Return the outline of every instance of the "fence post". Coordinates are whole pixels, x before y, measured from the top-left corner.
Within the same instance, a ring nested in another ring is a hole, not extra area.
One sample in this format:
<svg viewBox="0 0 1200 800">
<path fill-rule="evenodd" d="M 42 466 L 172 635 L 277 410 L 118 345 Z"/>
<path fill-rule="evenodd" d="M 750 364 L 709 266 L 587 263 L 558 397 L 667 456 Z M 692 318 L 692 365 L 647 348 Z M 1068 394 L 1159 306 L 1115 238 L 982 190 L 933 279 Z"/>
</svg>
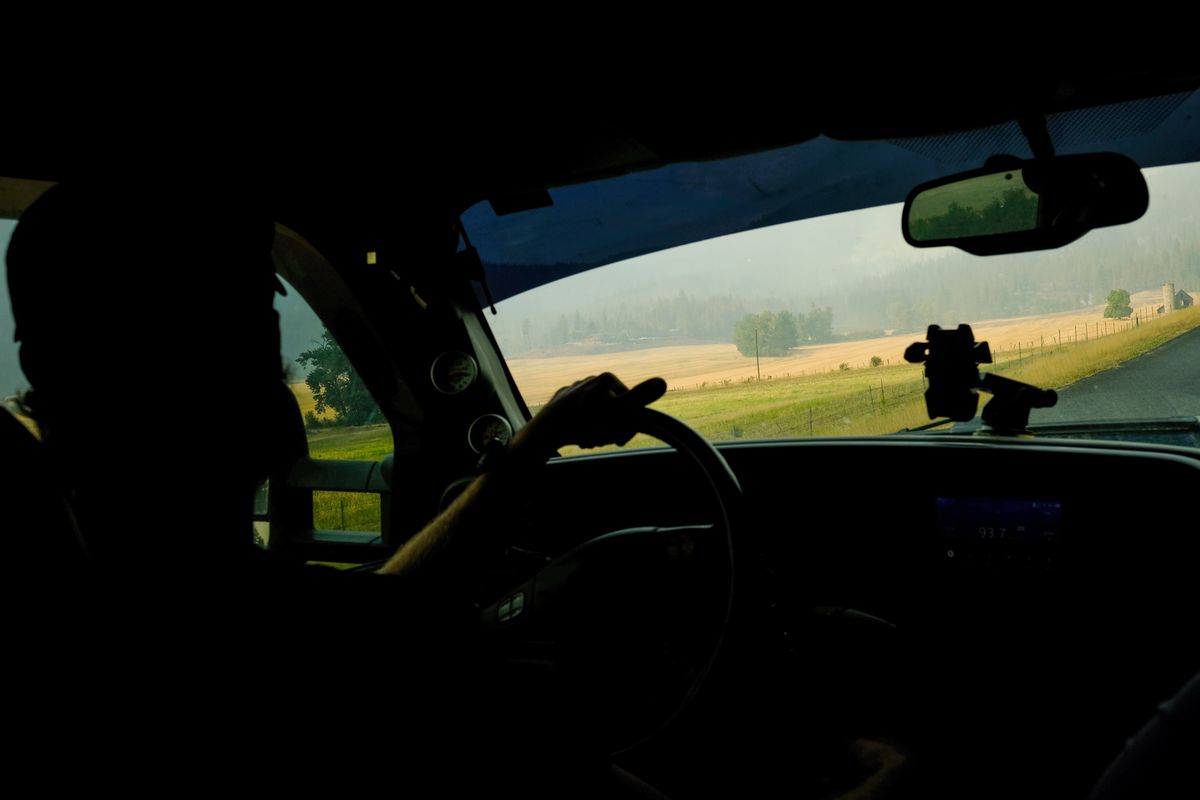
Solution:
<svg viewBox="0 0 1200 800">
<path fill-rule="evenodd" d="M 345 508 L 345 498 L 339 498 L 340 512 L 340 516 L 341 520 L 340 527 L 341 531 L 346 529 Z"/>
<path fill-rule="evenodd" d="M 808 414 L 809 428 L 810 438 L 813 434 L 813 412 L 811 406 L 808 410 Z"/>
</svg>

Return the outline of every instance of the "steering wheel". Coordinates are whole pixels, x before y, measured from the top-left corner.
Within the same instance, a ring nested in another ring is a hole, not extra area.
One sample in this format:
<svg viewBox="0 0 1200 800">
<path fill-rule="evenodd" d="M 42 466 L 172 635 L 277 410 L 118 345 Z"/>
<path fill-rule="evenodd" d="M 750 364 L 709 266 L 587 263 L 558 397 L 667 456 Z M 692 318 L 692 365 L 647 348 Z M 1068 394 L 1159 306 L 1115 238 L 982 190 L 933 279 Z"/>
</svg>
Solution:
<svg viewBox="0 0 1200 800">
<path fill-rule="evenodd" d="M 531 580 L 509 592 L 483 612 L 483 626 L 508 672 L 504 685 L 536 706 L 543 725 L 593 752 L 615 753 L 644 741 L 663 728 L 687 706 L 712 668 L 728 625 L 733 601 L 734 530 L 741 513 L 742 490 L 730 467 L 714 446 L 684 422 L 648 408 L 639 412 L 636 430 L 669 443 L 694 469 L 715 513 L 713 524 L 670 527 L 638 527 L 612 531 L 585 542 L 543 567 Z"/>
</svg>

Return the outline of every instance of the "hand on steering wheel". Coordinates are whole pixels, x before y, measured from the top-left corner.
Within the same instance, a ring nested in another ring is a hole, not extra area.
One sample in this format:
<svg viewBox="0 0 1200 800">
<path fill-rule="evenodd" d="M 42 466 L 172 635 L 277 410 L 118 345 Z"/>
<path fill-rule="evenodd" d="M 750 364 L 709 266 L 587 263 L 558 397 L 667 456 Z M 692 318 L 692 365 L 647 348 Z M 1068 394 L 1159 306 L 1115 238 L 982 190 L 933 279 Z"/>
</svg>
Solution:
<svg viewBox="0 0 1200 800">
<path fill-rule="evenodd" d="M 661 378 L 651 378 L 630 389 L 612 373 L 603 373 L 576 382 L 570 386 L 559 389 L 547 404 L 518 434 L 513 443 L 513 449 L 527 448 L 544 457 L 552 456 L 561 446 L 572 445 L 589 448 L 610 444 L 625 445 L 636 431 L 640 412 L 649 404 L 660 398 L 666 392 L 666 382 Z"/>
<path fill-rule="evenodd" d="M 626 392 L 614 376 L 604 375 L 570 386 L 526 428 L 525 447 L 559 445 L 569 442 L 600 444 L 630 438 L 636 431 L 652 435 L 675 447 L 682 463 L 691 462 L 714 507 L 714 524 L 665 528 L 641 527 L 613 531 L 586 542 L 545 566 L 536 576 L 484 611 L 483 622 L 513 673 L 509 687 L 540 699 L 546 727 L 557 730 L 569 727 L 589 748 L 610 753 L 647 738 L 676 716 L 693 697 L 716 657 L 729 617 L 733 592 L 732 531 L 740 510 L 741 488 L 725 460 L 707 440 L 679 420 L 641 406 L 666 388 L 657 378 Z M 596 437 L 578 435 L 582 419 L 589 424 L 609 411 L 605 425 L 590 427 Z"/>
</svg>

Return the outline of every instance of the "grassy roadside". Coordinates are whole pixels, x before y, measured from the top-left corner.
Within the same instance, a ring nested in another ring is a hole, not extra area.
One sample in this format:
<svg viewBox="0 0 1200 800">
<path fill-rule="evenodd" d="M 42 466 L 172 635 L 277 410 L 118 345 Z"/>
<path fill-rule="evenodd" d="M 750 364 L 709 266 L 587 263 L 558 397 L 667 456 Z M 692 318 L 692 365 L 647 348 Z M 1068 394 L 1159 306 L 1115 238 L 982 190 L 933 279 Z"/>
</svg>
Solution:
<svg viewBox="0 0 1200 800">
<path fill-rule="evenodd" d="M 1037 385 L 1060 389 L 1089 376 L 1112 368 L 1158 347 L 1181 334 L 1200 326 L 1200 307 L 1192 307 L 1107 336 L 1079 343 L 1047 348 L 1044 356 L 1036 354 L 1018 362 L 1009 357 L 1002 361 L 997 370 L 1007 376 Z"/>
<path fill-rule="evenodd" d="M 313 509 L 314 527 L 320 529 L 365 532 L 381 532 L 381 521 L 380 496 L 373 494 L 361 493 L 317 491 L 313 493 Z"/>
<path fill-rule="evenodd" d="M 1154 349 L 1173 338 L 1200 326 L 1200 309 L 1195 307 L 1094 339 L 1082 342 L 1046 346 L 1039 343 L 1032 343 L 1028 351 L 1017 353 L 1009 351 L 1000 354 L 996 364 L 988 370 L 1038 386 L 1060 390 L 1086 377 L 1109 369 Z M 917 394 L 880 413 L 860 415 L 840 431 L 826 429 L 825 434 L 869 435 L 886 433 L 928 422 L 922 394 Z"/>
<path fill-rule="evenodd" d="M 376 461 L 393 451 L 393 443 L 390 428 L 385 424 L 358 427 L 332 428 L 308 432 L 310 456 L 317 459 Z M 379 495 L 362 493 L 317 491 L 313 493 L 314 526 L 321 529 L 378 532 L 382 529 Z"/>
<path fill-rule="evenodd" d="M 308 439 L 310 456 L 316 459 L 376 461 L 393 451 L 393 443 L 390 428 L 386 423 L 359 427 L 330 428 L 314 431 L 308 431 Z"/>
</svg>

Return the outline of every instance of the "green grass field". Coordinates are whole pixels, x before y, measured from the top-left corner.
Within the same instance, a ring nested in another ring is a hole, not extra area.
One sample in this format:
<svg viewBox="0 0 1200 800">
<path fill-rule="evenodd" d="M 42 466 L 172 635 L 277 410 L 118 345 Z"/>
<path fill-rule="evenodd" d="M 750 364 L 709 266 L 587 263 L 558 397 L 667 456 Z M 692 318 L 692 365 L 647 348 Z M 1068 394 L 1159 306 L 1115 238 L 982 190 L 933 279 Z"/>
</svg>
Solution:
<svg viewBox="0 0 1200 800">
<path fill-rule="evenodd" d="M 317 459 L 376 461 L 393 451 L 391 431 L 386 424 L 359 427 L 333 428 L 308 432 L 310 456 Z M 322 529 L 376 532 L 381 530 L 380 498 L 375 494 L 342 492 L 313 492 L 314 526 Z"/>
<path fill-rule="evenodd" d="M 309 451 L 312 458 L 338 460 L 362 460 L 375 461 L 392 452 L 393 444 L 390 428 L 385 424 L 357 427 L 331 428 L 308 432 Z"/>
<path fill-rule="evenodd" d="M 337 492 L 313 492 L 314 526 L 319 529 L 370 532 L 381 532 L 381 516 L 380 499 L 378 495 L 363 493 Z"/>
<path fill-rule="evenodd" d="M 906 364 L 844 370 L 815 375 L 765 380 L 732 380 L 695 389 L 671 391 L 653 406 L 685 421 L 713 441 L 841 435 L 870 435 L 887 433 L 928 423 L 923 396 L 923 366 Z M 1085 377 L 1110 368 L 1157 347 L 1172 338 L 1200 325 L 1200 307 L 1195 307 L 1088 341 L 1064 344 L 1032 342 L 1024 350 L 1009 349 L 995 354 L 997 363 L 985 369 L 1046 388 L 1061 389 Z M 330 429 L 310 433 L 310 450 L 314 458 L 376 460 L 392 451 L 391 434 L 386 424 L 358 428 Z M 354 530 L 379 530 L 378 499 L 372 495 L 320 492 L 313 501 L 319 527 Z M 656 446 L 659 441 L 639 435 L 627 447 Z M 566 448 L 565 455 L 597 451 Z"/>
</svg>

